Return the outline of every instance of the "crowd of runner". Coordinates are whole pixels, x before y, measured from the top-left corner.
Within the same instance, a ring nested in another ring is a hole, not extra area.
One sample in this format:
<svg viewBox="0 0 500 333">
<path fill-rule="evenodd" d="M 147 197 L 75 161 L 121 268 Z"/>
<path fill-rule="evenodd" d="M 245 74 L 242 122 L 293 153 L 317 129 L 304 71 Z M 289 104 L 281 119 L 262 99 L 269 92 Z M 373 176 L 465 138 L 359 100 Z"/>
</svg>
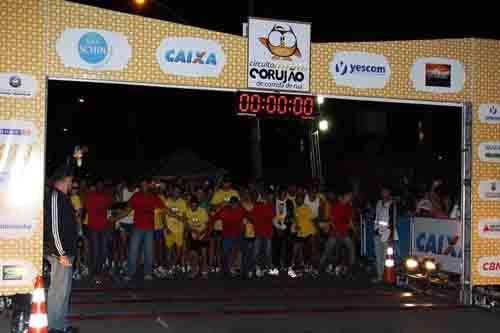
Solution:
<svg viewBox="0 0 500 333">
<path fill-rule="evenodd" d="M 80 229 L 79 253 L 75 263 L 74 279 L 86 278 L 99 285 L 107 276 L 120 277 L 127 281 L 137 278 L 138 273 L 143 274 L 144 280 L 163 279 L 178 277 L 203 278 L 213 275 L 228 277 L 257 278 L 282 275 L 294 278 L 306 275 L 333 274 L 350 278 L 355 273 L 358 250 L 360 218 L 371 206 L 354 202 L 350 186 L 324 190 L 317 181 L 306 185 L 270 186 L 256 184 L 235 188 L 228 176 L 217 186 L 207 181 L 196 182 L 179 179 L 175 181 L 155 181 L 144 179 L 137 183 L 132 182 L 113 184 L 100 180 L 94 182 L 74 181 L 71 196 Z M 437 184 L 433 184 L 431 191 L 415 203 L 415 213 L 433 217 L 441 207 L 435 208 Z M 389 186 L 382 190 L 382 202 L 391 200 Z M 389 231 L 392 240 L 396 231 Z"/>
</svg>

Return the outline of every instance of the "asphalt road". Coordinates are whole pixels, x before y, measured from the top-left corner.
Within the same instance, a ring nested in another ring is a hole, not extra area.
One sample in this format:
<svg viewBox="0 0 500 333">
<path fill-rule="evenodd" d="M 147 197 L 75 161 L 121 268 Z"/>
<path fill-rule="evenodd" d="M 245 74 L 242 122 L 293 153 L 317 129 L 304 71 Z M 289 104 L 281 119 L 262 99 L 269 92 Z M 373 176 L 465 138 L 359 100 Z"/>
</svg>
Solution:
<svg viewBox="0 0 500 333">
<path fill-rule="evenodd" d="M 79 283 L 73 290 L 70 319 L 83 332 L 101 333 L 152 332 L 319 332 L 359 332 L 364 330 L 370 332 L 484 332 L 500 325 L 500 314 L 492 313 L 479 309 L 465 308 L 457 304 L 455 297 L 420 295 L 396 288 L 380 285 L 374 286 L 365 281 L 348 281 L 329 278 L 298 280 L 280 279 L 252 281 L 230 280 L 184 280 L 144 282 L 125 284 L 110 281 L 99 287 Z M 7 322 L 3 317 L 0 321 L 0 332 L 7 332 Z"/>
</svg>

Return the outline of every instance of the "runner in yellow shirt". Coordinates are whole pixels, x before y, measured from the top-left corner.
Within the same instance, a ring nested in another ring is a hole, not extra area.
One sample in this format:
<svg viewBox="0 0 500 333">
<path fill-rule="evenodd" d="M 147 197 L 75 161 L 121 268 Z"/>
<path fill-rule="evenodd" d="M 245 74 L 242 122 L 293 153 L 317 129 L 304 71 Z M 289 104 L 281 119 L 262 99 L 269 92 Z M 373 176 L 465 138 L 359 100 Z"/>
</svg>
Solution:
<svg viewBox="0 0 500 333">
<path fill-rule="evenodd" d="M 165 238 L 165 242 L 169 256 L 171 267 L 185 272 L 185 260 L 184 256 L 185 252 L 185 243 L 184 239 L 185 233 L 185 218 L 187 210 L 187 203 L 181 196 L 182 191 L 179 186 L 176 186 L 173 191 L 172 196 L 165 201 L 166 208 L 165 212 L 166 216 Z"/>
<path fill-rule="evenodd" d="M 315 254 L 315 246 L 313 237 L 317 232 L 315 224 L 313 220 L 313 212 L 311 208 L 304 203 L 305 195 L 299 192 L 296 197 L 296 202 L 297 206 L 295 209 L 295 223 L 297 232 L 297 236 L 295 240 L 293 255 L 293 261 L 296 265 L 299 255 L 304 265 L 306 272 L 312 272 L 313 266 L 318 266 L 313 263 L 313 259 L 317 257 Z"/>
<path fill-rule="evenodd" d="M 192 266 L 197 268 L 193 271 L 192 278 L 200 274 L 204 277 L 206 277 L 208 273 L 207 266 L 207 250 L 209 246 L 209 216 L 206 209 L 199 207 L 199 201 L 197 197 L 192 197 L 188 208 L 186 214 L 187 225 L 189 229 L 190 241 L 190 254 Z"/>
</svg>

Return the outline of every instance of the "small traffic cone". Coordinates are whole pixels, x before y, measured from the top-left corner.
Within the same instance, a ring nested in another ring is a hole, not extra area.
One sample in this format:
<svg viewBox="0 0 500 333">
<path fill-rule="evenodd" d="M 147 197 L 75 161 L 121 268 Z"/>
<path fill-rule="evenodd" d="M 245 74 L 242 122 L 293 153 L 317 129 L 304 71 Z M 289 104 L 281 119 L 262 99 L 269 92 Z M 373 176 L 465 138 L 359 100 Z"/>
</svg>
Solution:
<svg viewBox="0 0 500 333">
<path fill-rule="evenodd" d="M 388 284 L 395 284 L 396 282 L 395 265 L 394 252 L 394 248 L 390 245 L 389 245 L 386 253 L 384 265 L 384 282 Z"/>
<path fill-rule="evenodd" d="M 48 333 L 48 325 L 47 308 L 45 296 L 45 293 L 42 276 L 38 276 L 35 283 L 35 287 L 32 293 L 32 299 L 31 316 L 30 314 L 28 333 Z"/>
</svg>

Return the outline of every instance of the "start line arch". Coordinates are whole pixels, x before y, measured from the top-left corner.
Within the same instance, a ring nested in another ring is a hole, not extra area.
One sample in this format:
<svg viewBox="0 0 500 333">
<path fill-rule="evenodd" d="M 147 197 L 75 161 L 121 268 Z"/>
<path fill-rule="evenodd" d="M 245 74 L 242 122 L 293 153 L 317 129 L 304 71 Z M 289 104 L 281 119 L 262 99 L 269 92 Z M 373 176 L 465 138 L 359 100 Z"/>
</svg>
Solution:
<svg viewBox="0 0 500 333">
<path fill-rule="evenodd" d="M 238 90 L 247 88 L 247 65 L 248 45 L 247 38 L 58 0 L 14 0 L 0 2 L 0 11 L 4 17 L 0 35 L 0 295 L 30 292 L 33 287 L 33 278 L 41 271 L 43 232 L 43 196 L 45 156 L 47 85 L 48 79 L 115 81 L 133 84 L 198 87 L 207 89 Z M 316 95 L 408 100 L 427 102 L 443 102 L 464 105 L 462 216 L 464 220 L 464 277 L 466 290 L 479 285 L 500 285 L 500 112 L 500 41 L 478 39 L 447 39 L 443 40 L 311 44 L 309 93 Z M 362 88 L 354 83 L 341 84 L 333 78 L 333 59 L 340 53 L 361 54 L 385 58 L 387 69 L 360 63 L 349 68 L 385 73 L 387 80 L 383 86 L 372 88 Z M 157 59 L 167 54 L 160 54 L 164 39 L 180 40 L 185 53 L 167 55 L 179 63 L 207 66 L 201 73 L 189 72 L 190 66 L 167 68 Z"/>
</svg>

